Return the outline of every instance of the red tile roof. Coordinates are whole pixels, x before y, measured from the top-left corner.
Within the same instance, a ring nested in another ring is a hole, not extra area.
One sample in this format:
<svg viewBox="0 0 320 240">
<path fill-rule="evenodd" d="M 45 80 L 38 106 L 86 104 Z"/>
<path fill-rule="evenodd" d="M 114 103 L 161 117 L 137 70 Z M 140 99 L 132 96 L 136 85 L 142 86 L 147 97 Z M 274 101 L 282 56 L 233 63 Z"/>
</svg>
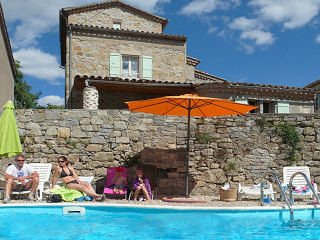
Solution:
<svg viewBox="0 0 320 240">
<path fill-rule="evenodd" d="M 307 88 L 313 88 L 315 86 L 320 84 L 320 79 L 317 80 L 305 86 Z"/>
</svg>

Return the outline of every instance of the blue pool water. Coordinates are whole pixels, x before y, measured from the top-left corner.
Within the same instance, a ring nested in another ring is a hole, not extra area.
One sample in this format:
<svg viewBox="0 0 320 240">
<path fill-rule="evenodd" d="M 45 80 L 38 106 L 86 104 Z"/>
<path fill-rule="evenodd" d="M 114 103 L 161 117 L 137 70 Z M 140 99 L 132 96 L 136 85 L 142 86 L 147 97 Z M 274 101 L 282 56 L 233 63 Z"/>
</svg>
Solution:
<svg viewBox="0 0 320 240">
<path fill-rule="evenodd" d="M 320 210 L 294 210 L 295 220 L 290 221 L 289 211 L 233 211 L 197 210 L 152 209 L 127 207 L 92 207 L 86 206 L 86 215 L 63 215 L 63 210 L 61 206 L 54 207 L 0 207 L 0 240 L 19 239 L 29 240 L 40 239 L 47 240 L 52 239 L 57 240 L 80 239 L 78 240 L 111 239 L 226 239 L 291 239 L 320 239 Z"/>
</svg>

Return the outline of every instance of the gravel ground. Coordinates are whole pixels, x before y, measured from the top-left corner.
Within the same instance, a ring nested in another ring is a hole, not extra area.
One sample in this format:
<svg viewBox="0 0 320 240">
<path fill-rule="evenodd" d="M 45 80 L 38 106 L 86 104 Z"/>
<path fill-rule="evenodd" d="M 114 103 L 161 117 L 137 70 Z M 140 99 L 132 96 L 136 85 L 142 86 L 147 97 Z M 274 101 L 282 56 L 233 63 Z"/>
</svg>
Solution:
<svg viewBox="0 0 320 240">
<path fill-rule="evenodd" d="M 223 208 L 224 207 L 228 208 L 241 207 L 247 208 L 248 207 L 261 207 L 260 201 L 258 196 L 249 196 L 245 198 L 241 201 L 233 201 L 229 202 L 225 201 L 220 201 L 219 196 L 203 196 L 191 197 L 188 199 L 196 199 L 207 200 L 207 203 L 178 203 L 166 202 L 162 201 L 162 196 L 155 199 L 148 203 L 141 201 L 135 202 L 127 200 L 121 200 L 107 199 L 103 202 L 83 202 L 75 201 L 72 203 L 83 204 L 106 204 L 110 205 L 115 204 L 119 205 L 124 204 L 130 204 L 134 206 L 137 205 L 146 205 L 153 206 L 151 205 L 168 206 L 177 206 L 200 207 L 219 207 Z M 310 198 L 296 198 L 293 206 L 309 206 L 312 201 Z M 274 201 L 270 204 L 265 204 L 264 207 L 284 207 L 287 205 L 283 202 L 278 199 L 278 201 Z M 28 201 L 22 198 L 20 199 L 15 199 L 11 200 L 10 204 L 16 205 L 28 203 L 29 204 L 33 202 Z M 46 203 L 46 201 L 42 201 L 36 200 L 38 201 L 32 203 L 38 204 Z M 185 198 L 183 197 L 176 197 L 179 198 Z M 2 205 L 1 201 L 0 205 Z"/>
</svg>

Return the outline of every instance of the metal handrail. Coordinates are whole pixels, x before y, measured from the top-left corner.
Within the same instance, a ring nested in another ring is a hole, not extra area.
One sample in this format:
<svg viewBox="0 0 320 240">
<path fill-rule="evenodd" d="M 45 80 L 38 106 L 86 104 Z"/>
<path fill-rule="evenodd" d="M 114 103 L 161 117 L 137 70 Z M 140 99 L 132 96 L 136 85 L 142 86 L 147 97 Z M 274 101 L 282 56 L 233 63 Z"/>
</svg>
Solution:
<svg viewBox="0 0 320 240">
<path fill-rule="evenodd" d="M 300 175 L 302 175 L 305 179 L 309 187 L 312 191 L 316 198 L 318 202 L 318 204 L 320 203 L 320 199 L 314 188 L 311 183 L 307 176 L 303 173 L 301 172 L 298 172 L 294 173 L 291 177 L 289 181 L 289 198 L 291 205 L 292 203 L 292 189 L 293 183 L 292 183 L 295 176 Z"/>
<path fill-rule="evenodd" d="M 281 188 L 281 184 L 276 174 L 272 172 L 268 171 L 270 172 L 265 173 L 261 179 L 260 194 L 261 207 L 262 205 L 263 207 L 263 199 L 264 195 L 263 180 L 264 178 L 269 175 L 273 175 L 274 176 L 279 187 L 282 195 L 285 200 L 286 203 L 290 211 L 290 219 L 292 220 L 294 219 L 293 214 L 292 206 L 291 205 L 292 201 L 290 202 L 282 187 Z"/>
</svg>

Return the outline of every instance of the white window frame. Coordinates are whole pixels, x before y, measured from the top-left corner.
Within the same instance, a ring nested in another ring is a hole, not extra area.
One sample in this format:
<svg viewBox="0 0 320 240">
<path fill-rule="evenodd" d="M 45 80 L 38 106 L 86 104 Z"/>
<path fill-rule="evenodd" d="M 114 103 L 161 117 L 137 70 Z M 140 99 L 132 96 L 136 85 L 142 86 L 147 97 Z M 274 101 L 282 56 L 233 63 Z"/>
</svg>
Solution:
<svg viewBox="0 0 320 240">
<path fill-rule="evenodd" d="M 290 113 L 290 105 L 288 101 L 278 101 L 277 104 L 277 113 Z"/>
<path fill-rule="evenodd" d="M 246 98 L 235 98 L 235 100 L 233 100 L 237 103 L 246 104 L 248 104 L 248 99 Z"/>
<path fill-rule="evenodd" d="M 113 22 L 113 28 L 116 29 L 121 29 L 121 22 Z"/>
<path fill-rule="evenodd" d="M 136 78 L 138 79 L 140 75 L 140 57 L 138 56 L 134 56 L 122 55 L 121 58 L 121 77 L 124 78 Z M 126 58 L 128 59 L 128 76 L 124 76 L 123 69 L 123 59 Z M 137 60 L 137 76 L 132 76 L 132 60 L 135 59 Z"/>
</svg>

